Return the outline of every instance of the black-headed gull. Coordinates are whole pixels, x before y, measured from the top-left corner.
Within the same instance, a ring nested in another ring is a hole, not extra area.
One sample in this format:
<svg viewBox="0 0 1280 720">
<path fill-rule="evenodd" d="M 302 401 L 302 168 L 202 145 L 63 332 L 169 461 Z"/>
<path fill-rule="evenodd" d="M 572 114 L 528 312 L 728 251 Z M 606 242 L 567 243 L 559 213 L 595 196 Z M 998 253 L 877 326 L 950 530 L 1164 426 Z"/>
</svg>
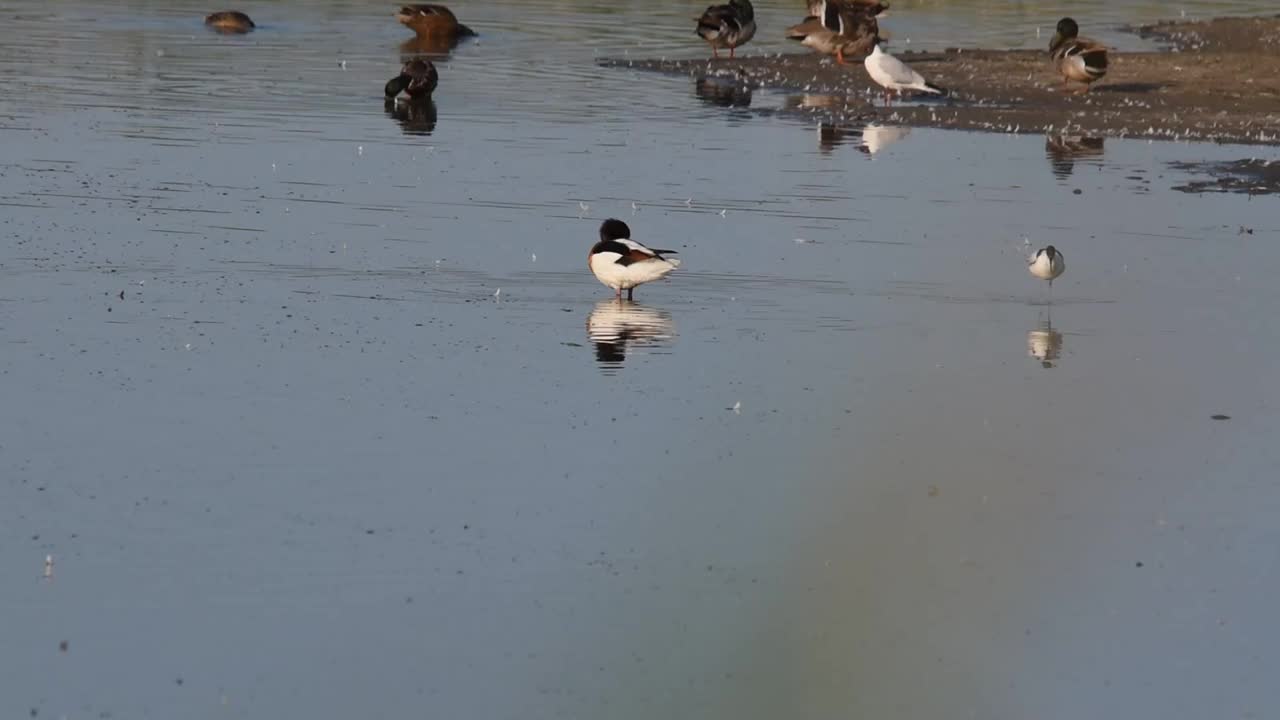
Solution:
<svg viewBox="0 0 1280 720">
<path fill-rule="evenodd" d="M 870 78 L 885 90 L 886 106 L 890 102 L 890 91 L 914 90 L 927 93 L 944 95 L 947 90 L 927 82 L 922 76 L 897 58 L 883 51 L 877 43 L 870 55 L 865 58 L 864 64 Z"/>
</svg>

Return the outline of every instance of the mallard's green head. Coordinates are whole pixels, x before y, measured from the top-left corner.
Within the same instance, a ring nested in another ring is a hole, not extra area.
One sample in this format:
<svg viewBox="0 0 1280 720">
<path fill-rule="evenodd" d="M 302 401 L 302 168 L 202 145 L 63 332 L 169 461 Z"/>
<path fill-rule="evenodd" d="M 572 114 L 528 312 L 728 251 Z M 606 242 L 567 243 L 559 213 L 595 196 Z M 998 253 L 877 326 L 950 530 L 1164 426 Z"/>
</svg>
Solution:
<svg viewBox="0 0 1280 720">
<path fill-rule="evenodd" d="M 1072 19 L 1068 17 L 1060 20 L 1056 27 L 1056 31 L 1051 40 L 1050 47 L 1051 51 L 1056 49 L 1064 43 L 1074 39 L 1078 36 L 1079 31 L 1077 23 Z"/>
</svg>

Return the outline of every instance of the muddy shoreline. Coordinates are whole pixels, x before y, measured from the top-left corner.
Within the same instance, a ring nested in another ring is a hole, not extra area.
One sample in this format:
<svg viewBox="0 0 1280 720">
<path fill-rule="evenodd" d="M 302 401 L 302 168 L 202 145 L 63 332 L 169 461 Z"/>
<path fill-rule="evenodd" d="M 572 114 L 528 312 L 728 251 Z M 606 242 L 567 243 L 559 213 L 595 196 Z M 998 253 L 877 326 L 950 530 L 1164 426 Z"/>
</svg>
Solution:
<svg viewBox="0 0 1280 720">
<path fill-rule="evenodd" d="M 942 52 L 910 52 L 889 48 L 932 81 L 951 90 L 946 99 L 911 98 L 887 108 L 882 107 L 859 61 L 841 66 L 814 52 L 713 60 L 602 60 L 601 65 L 684 75 L 693 78 L 703 92 L 718 93 L 724 104 L 749 104 L 750 91 L 767 89 L 791 92 L 782 111 L 837 124 L 853 124 L 874 121 L 914 126 L 1022 133 L 1067 133 L 1091 136 L 1280 145 L 1280 16 L 1261 18 L 1218 18 L 1213 20 L 1164 22 L 1125 29 L 1167 46 L 1156 52 L 1112 52 L 1110 73 L 1087 94 L 1065 93 L 1044 51 L 948 49 Z"/>
</svg>

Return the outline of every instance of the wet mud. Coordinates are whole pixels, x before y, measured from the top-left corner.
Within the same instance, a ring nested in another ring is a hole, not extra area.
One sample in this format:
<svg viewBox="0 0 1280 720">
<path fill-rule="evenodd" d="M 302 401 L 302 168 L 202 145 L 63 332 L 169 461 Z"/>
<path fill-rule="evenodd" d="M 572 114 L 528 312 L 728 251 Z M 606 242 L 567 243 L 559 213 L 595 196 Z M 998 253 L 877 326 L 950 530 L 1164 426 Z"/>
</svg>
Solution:
<svg viewBox="0 0 1280 720">
<path fill-rule="evenodd" d="M 701 85 L 713 81 L 723 86 L 720 97 L 749 97 L 752 90 L 773 90 L 803 94 L 784 103 L 783 112 L 815 116 L 825 122 L 854 123 L 876 120 L 904 125 L 1020 133 L 1079 134 L 1088 136 L 1188 140 L 1280 145 L 1280 16 L 1267 18 L 1222 18 L 1206 21 L 1166 22 L 1127 29 L 1167 46 L 1155 52 L 1112 52 L 1110 72 L 1087 92 L 1064 88 L 1044 51 L 948 49 L 942 52 L 906 52 L 892 45 L 889 49 L 929 79 L 951 91 L 947 98 L 910 97 L 887 107 L 859 61 L 841 65 L 817 54 L 788 54 L 713 60 L 602 60 L 603 65 L 688 75 Z"/>
</svg>

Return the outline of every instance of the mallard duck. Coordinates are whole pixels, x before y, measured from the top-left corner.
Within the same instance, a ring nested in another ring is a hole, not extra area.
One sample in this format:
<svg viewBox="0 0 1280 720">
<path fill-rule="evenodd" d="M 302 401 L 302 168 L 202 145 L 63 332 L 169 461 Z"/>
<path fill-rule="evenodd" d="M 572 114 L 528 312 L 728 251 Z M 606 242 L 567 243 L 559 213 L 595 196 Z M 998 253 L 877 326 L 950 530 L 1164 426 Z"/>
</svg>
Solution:
<svg viewBox="0 0 1280 720">
<path fill-rule="evenodd" d="M 696 34 L 708 42 L 713 50 L 713 56 L 718 58 L 718 49 L 728 48 L 730 58 L 734 58 L 734 49 L 748 42 L 755 34 L 754 10 L 750 0 L 729 0 L 728 4 L 710 6 L 697 20 Z"/>
<path fill-rule="evenodd" d="M 844 55 L 866 56 L 881 39 L 875 9 L 860 3 L 838 2 L 834 0 L 819 0 L 817 10 L 819 14 L 807 18 L 800 24 L 787 28 L 786 36 L 823 54 L 834 55 L 838 64 L 845 64 Z M 874 7 L 882 7 L 877 3 Z"/>
<path fill-rule="evenodd" d="M 890 91 L 896 91 L 900 94 L 904 90 L 914 90 L 927 93 L 945 95 L 947 90 L 928 82 L 918 73 L 897 58 L 883 51 L 878 43 L 864 61 L 864 65 L 871 79 L 885 90 L 886 106 L 890 100 Z"/>
<path fill-rule="evenodd" d="M 429 98 L 438 85 L 438 73 L 432 61 L 420 58 L 415 58 L 405 63 L 401 69 L 400 74 L 388 81 L 384 89 L 385 98 L 391 99 L 399 97 L 402 93 L 410 99 L 417 100 Z"/>
<path fill-rule="evenodd" d="M 1062 275 L 1065 270 L 1065 260 L 1052 244 L 1038 250 L 1031 259 L 1028 265 L 1029 272 L 1036 278 L 1047 280 L 1051 290 L 1053 280 Z"/>
<path fill-rule="evenodd" d="M 1086 91 L 1091 84 L 1105 75 L 1108 67 L 1107 48 L 1103 45 L 1090 39 L 1078 37 L 1079 28 L 1076 22 L 1070 18 L 1064 18 L 1059 21 L 1050 44 L 1050 53 L 1054 66 L 1067 82 L 1074 81 L 1084 83 Z"/>
<path fill-rule="evenodd" d="M 417 4 L 403 6 L 396 14 L 397 21 L 412 29 L 420 36 L 424 36 L 454 39 L 477 35 L 474 31 L 459 22 L 453 12 L 443 5 L 435 4 Z"/>
<path fill-rule="evenodd" d="M 630 239 L 631 232 L 626 223 L 616 219 L 607 219 L 601 225 L 599 231 L 600 240 L 592 247 L 589 256 L 589 267 L 600 282 L 615 290 L 615 297 L 621 298 L 622 290 L 627 290 L 627 300 L 633 299 L 634 287 L 660 279 L 681 265 L 679 260 L 663 258 L 663 254 L 676 254 L 671 250 L 654 250 Z"/>
<path fill-rule="evenodd" d="M 207 15 L 204 21 L 207 26 L 220 32 L 231 33 L 246 33 L 257 27 L 247 14 L 237 11 L 219 11 Z"/>
</svg>

